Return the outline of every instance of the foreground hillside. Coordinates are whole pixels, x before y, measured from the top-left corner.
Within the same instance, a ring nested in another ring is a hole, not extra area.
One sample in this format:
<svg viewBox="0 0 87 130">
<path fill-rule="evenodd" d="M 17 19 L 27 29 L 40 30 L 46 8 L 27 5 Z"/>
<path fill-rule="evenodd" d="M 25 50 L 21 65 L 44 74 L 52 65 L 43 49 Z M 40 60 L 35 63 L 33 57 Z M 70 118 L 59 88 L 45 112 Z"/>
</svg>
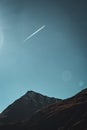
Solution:
<svg viewBox="0 0 87 130">
<path fill-rule="evenodd" d="M 18 123 L 11 124 L 5 125 L 0 127 L 1 130 L 32 130 L 87 130 L 87 89 L 85 89 L 73 97 L 62 101 L 59 104 L 58 102 L 54 104 L 50 105 L 45 108 L 43 108 L 35 113 L 30 120 L 25 121 Z"/>
<path fill-rule="evenodd" d="M 34 113 L 38 110 L 47 106 L 56 102 L 62 101 L 59 99 L 53 98 L 46 96 L 43 95 L 39 93 L 32 91 L 28 91 L 27 93 L 13 103 L 9 106 L 1 113 L 0 118 L 0 124 L 4 124 L 17 122 L 31 118 Z"/>
</svg>

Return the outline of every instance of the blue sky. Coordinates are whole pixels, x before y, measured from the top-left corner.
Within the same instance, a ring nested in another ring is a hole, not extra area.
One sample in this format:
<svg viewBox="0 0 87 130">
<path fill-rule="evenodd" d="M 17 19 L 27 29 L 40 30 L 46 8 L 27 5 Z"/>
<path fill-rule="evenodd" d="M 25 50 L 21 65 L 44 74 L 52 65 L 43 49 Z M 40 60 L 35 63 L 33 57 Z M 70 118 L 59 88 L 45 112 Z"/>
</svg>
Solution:
<svg viewBox="0 0 87 130">
<path fill-rule="evenodd" d="M 32 0 L 0 0 L 0 112 L 4 109 L 11 103 L 16 99 L 23 95 L 29 90 L 37 91 L 45 95 L 52 96 L 59 98 L 67 98 L 74 95 L 81 90 L 87 87 L 87 30 L 87 18 L 86 11 L 87 13 L 86 4 L 86 0 L 79 0 L 79 2 L 75 0 L 62 0 L 64 1 L 56 0 L 36 0 L 38 1 Z M 33 33 L 43 25 L 46 25 L 46 27 L 24 43 L 24 39 L 29 35 Z"/>
</svg>

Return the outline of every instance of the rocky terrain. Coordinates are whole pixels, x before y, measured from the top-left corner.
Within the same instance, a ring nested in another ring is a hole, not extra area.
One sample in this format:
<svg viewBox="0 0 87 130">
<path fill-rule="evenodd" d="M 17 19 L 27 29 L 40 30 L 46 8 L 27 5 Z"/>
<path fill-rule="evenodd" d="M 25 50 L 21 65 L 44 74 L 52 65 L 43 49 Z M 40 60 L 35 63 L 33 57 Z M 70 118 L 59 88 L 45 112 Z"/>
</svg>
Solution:
<svg viewBox="0 0 87 130">
<path fill-rule="evenodd" d="M 56 102 L 60 101 L 59 99 L 53 98 L 48 97 L 33 91 L 29 91 L 19 99 L 17 100 L 9 106 L 1 113 L 0 118 L 0 124 L 5 124 L 9 123 L 18 122 L 23 120 L 27 120 L 27 119 L 31 118 L 32 115 L 38 110 L 47 106 Z"/>
<path fill-rule="evenodd" d="M 50 104 L 42 108 L 37 110 L 32 116 L 31 118 L 24 121 L 23 121 L 16 123 L 4 125 L 0 126 L 0 129 L 3 130 L 35 130 L 87 130 L 87 89 L 85 89 L 81 91 L 81 92 L 74 96 L 70 98 L 64 100 L 58 101 L 52 104 Z"/>
</svg>

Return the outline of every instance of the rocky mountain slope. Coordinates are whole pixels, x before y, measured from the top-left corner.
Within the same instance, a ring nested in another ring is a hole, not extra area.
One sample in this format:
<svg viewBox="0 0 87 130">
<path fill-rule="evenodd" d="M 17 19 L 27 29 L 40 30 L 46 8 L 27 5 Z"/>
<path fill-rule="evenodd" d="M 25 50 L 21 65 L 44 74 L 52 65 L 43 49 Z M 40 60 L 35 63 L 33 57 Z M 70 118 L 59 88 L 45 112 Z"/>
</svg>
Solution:
<svg viewBox="0 0 87 130">
<path fill-rule="evenodd" d="M 10 124 L 1 126 L 0 129 L 5 130 L 36 130 L 87 130 L 87 88 L 76 95 L 68 99 L 66 99 L 60 102 L 57 102 L 48 106 L 44 108 L 40 109 L 37 111 L 35 113 L 31 118 L 31 119 L 18 123 Z"/>
<path fill-rule="evenodd" d="M 0 118 L 0 124 L 7 123 L 17 122 L 28 119 L 34 114 L 34 112 L 40 109 L 56 102 L 60 101 L 59 99 L 47 97 L 48 96 L 43 96 L 43 95 L 33 91 L 28 91 L 26 94 L 19 99 L 17 100 L 9 106 L 1 113 Z"/>
</svg>

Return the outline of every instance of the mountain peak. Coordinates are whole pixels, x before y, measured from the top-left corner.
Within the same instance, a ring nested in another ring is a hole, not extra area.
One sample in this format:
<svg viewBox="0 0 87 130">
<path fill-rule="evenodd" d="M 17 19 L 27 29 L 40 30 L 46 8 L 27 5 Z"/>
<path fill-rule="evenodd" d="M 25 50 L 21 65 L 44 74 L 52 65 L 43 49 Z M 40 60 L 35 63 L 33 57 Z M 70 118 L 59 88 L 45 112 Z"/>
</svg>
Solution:
<svg viewBox="0 0 87 130">
<path fill-rule="evenodd" d="M 27 91 L 23 97 L 22 95 L 22 99 L 29 100 L 27 101 L 34 100 L 32 101 L 37 100 L 36 97 L 38 96 L 40 99 L 42 96 L 45 97 L 39 93 L 38 93 L 34 91 L 30 90 L 31 91 Z"/>
<path fill-rule="evenodd" d="M 55 99 L 55 101 L 59 99 L 52 98 L 47 97 L 33 91 L 29 91 L 23 96 L 27 98 L 20 98 L 21 101 L 15 102 L 15 105 L 12 105 L 6 113 L 3 113 L 4 120 L 0 123 L 2 124 L 3 123 L 10 123 L 8 124 L 3 126 L 3 124 L 0 128 L 0 129 L 5 130 L 9 129 L 10 130 L 16 129 L 17 130 L 23 130 L 27 129 L 31 130 L 64 130 L 68 129 L 75 130 L 87 130 L 87 89 L 84 89 L 74 96 L 68 99 L 62 100 L 60 102 L 56 102 L 55 104 L 54 99 Z M 35 95 L 35 97 L 31 98 L 32 96 L 30 95 Z M 18 122 L 20 123 L 15 123 L 16 121 L 20 121 Z M 28 100 L 25 99 L 28 98 Z M 9 122 L 4 122 L 7 121 Z M 50 106 L 49 104 L 50 102 Z M 54 104 L 52 104 L 53 102 Z M 18 117 L 22 117 L 20 118 Z M 17 119 L 19 118 L 19 120 Z M 13 125 L 12 123 L 13 121 Z"/>
<path fill-rule="evenodd" d="M 11 122 L 20 121 L 24 120 L 28 118 L 28 119 L 31 118 L 32 115 L 38 110 L 48 106 L 49 105 L 53 104 L 57 102 L 62 101 L 60 99 L 48 97 L 49 96 L 45 96 L 37 92 L 35 92 L 31 90 L 29 91 L 27 91 L 27 93 L 13 103 L 9 106 L 1 113 L 4 118 L 0 120 L 2 121 L 1 122 L 7 123 L 8 121 L 8 123 Z"/>
<path fill-rule="evenodd" d="M 24 98 L 29 100 L 33 99 L 32 100 L 36 99 L 34 100 L 38 100 L 35 98 L 39 97 L 39 98 L 43 97 L 47 97 L 37 92 L 30 90 L 31 91 L 27 91 L 26 94 L 21 98 L 25 99 Z"/>
<path fill-rule="evenodd" d="M 35 91 L 31 90 L 30 90 L 26 92 L 28 93 L 26 94 L 31 93 L 35 93 Z"/>
<path fill-rule="evenodd" d="M 29 103 L 29 102 L 33 101 L 31 102 L 35 104 L 40 104 L 40 105 L 44 103 L 50 105 L 48 104 L 56 103 L 54 102 L 58 101 L 62 99 L 58 99 L 53 97 L 49 97 L 40 93 L 30 90 L 31 91 L 27 91 L 27 93 L 19 99 L 23 99 L 24 103 L 25 101 Z"/>
<path fill-rule="evenodd" d="M 33 94 L 40 94 L 32 90 L 30 90 L 26 92 L 26 95 Z"/>
</svg>

